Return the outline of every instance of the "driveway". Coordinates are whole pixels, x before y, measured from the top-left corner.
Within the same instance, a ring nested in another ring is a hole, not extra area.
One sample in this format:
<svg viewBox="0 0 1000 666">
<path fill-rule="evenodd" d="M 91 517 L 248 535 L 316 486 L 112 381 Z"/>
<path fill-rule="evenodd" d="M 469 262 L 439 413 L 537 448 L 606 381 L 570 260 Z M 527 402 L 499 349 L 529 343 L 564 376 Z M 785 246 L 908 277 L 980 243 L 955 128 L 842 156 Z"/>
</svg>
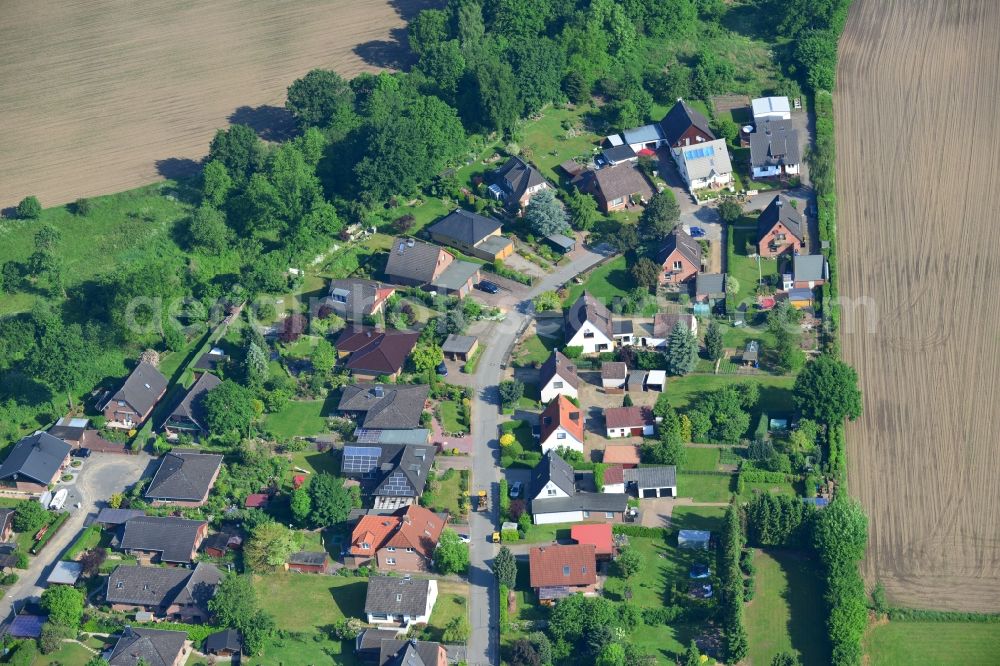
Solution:
<svg viewBox="0 0 1000 666">
<path fill-rule="evenodd" d="M 486 666 L 499 664 L 499 609 L 492 562 L 498 547 L 489 541 L 489 536 L 498 526 L 499 479 L 498 450 L 499 395 L 497 386 L 508 351 L 512 348 L 518 333 L 531 317 L 534 310 L 529 300 L 543 291 L 555 289 L 602 260 L 607 255 L 579 246 L 571 254 L 571 261 L 539 280 L 531 289 L 521 293 L 501 292 L 499 306 L 507 312 L 506 318 L 492 329 L 484 341 L 486 348 L 478 366 L 474 384 L 472 474 L 471 491 L 488 490 L 491 509 L 487 512 L 475 512 L 469 514 L 470 556 L 469 583 L 470 635 L 467 660 L 470 666 Z"/>
<path fill-rule="evenodd" d="M 70 491 L 65 505 L 70 514 L 65 524 L 46 546 L 40 555 L 31 559 L 28 569 L 19 575 L 19 581 L 9 588 L 5 597 L 0 602 L 0 618 L 9 618 L 15 601 L 20 602 L 19 607 L 23 607 L 23 600 L 39 597 L 44 589 L 46 579 L 65 551 L 77 537 L 89 515 L 95 515 L 101 507 L 106 506 L 106 499 L 113 493 L 120 492 L 137 481 L 154 462 L 152 458 L 144 454 L 133 456 L 103 453 L 95 453 L 85 460 L 75 483 L 59 485 Z M 76 508 L 77 503 L 81 504 L 81 508 Z"/>
</svg>

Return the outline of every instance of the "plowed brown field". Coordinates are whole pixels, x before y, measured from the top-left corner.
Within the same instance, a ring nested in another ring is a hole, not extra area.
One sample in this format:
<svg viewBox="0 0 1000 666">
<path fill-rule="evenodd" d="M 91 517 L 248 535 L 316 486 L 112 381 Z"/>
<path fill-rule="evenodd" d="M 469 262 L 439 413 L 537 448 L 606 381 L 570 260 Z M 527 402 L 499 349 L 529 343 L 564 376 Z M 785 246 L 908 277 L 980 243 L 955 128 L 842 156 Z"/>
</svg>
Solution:
<svg viewBox="0 0 1000 666">
<path fill-rule="evenodd" d="M 266 125 L 273 120 L 264 105 L 283 105 L 286 87 L 312 67 L 332 68 L 345 75 L 393 63 L 406 22 L 427 0 L 172 0 L 125 2 L 109 0 L 4 0 L 0 14 L 0 206 L 10 206 L 26 194 L 37 194 L 44 206 L 131 188 L 191 166 L 186 160 L 202 158 L 213 133 L 234 113 L 248 123 Z"/>
<path fill-rule="evenodd" d="M 844 355 L 859 371 L 865 398 L 865 416 L 848 428 L 849 490 L 861 499 L 870 516 L 871 545 L 864 569 L 868 582 L 883 581 L 892 603 L 918 607 L 978 611 L 1000 611 L 1000 291 L 997 286 L 1000 262 L 1000 3 L 995 0 L 855 0 L 841 46 L 836 113 L 841 282 L 845 299 L 871 299 L 872 307 L 845 310 Z"/>
</svg>

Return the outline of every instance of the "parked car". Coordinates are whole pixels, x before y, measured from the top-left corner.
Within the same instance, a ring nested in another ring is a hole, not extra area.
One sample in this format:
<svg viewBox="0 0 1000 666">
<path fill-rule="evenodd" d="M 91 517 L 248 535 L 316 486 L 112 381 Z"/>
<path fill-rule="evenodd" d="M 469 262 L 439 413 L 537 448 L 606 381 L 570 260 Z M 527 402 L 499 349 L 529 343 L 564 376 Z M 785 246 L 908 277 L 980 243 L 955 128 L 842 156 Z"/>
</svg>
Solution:
<svg viewBox="0 0 1000 666">
<path fill-rule="evenodd" d="M 475 286 L 480 290 L 491 294 L 495 294 L 499 293 L 500 289 L 499 285 L 490 281 L 486 280 L 482 280 Z"/>
<path fill-rule="evenodd" d="M 706 236 L 706 232 L 703 228 L 695 226 L 690 227 L 690 236 L 693 238 L 702 238 Z"/>
<path fill-rule="evenodd" d="M 471 541 L 470 536 L 466 534 L 459 534 L 457 535 L 461 543 L 469 544 Z"/>
<path fill-rule="evenodd" d="M 448 370 L 445 362 L 443 360 L 436 368 L 436 373 L 441 376 L 448 376 Z"/>
<path fill-rule="evenodd" d="M 90 448 L 82 448 L 74 449 L 71 453 L 72 457 L 82 458 L 86 458 L 90 457 L 92 452 Z"/>
<path fill-rule="evenodd" d="M 522 492 L 523 487 L 523 483 L 520 481 L 515 481 L 510 487 L 509 494 L 510 498 L 516 499 L 520 497 Z"/>
</svg>

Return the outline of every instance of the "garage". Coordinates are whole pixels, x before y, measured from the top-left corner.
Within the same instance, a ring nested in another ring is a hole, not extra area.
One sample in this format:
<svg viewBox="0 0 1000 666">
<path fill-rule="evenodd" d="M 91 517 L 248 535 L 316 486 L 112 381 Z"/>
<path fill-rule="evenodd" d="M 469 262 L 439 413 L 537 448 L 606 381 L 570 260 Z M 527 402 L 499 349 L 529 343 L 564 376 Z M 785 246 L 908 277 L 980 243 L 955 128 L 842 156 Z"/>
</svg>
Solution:
<svg viewBox="0 0 1000 666">
<path fill-rule="evenodd" d="M 624 477 L 627 489 L 633 490 L 638 498 L 645 499 L 671 497 L 677 497 L 676 466 L 653 466 L 651 467 L 640 467 L 624 470 Z"/>
</svg>

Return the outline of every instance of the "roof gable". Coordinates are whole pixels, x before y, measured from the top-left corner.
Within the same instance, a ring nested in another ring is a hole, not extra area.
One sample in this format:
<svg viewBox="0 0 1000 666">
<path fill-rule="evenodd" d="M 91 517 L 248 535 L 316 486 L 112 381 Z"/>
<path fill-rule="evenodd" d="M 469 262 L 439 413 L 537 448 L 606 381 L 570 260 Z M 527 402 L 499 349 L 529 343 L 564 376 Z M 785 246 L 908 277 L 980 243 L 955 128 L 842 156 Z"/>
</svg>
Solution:
<svg viewBox="0 0 1000 666">
<path fill-rule="evenodd" d="M 502 228 L 502 223 L 498 220 L 461 209 L 457 209 L 427 229 L 431 234 L 438 235 L 451 239 L 457 242 L 472 246 L 476 245 Z"/>
<path fill-rule="evenodd" d="M 223 461 L 223 455 L 207 454 L 175 450 L 164 455 L 158 469 L 145 493 L 146 499 L 174 501 L 200 501 L 205 498 Z"/>
<path fill-rule="evenodd" d="M 657 260 L 661 265 L 665 264 L 673 253 L 677 252 L 697 269 L 701 267 L 701 245 L 684 230 L 682 226 L 678 225 L 667 236 L 663 246 L 657 254 Z"/>
<path fill-rule="evenodd" d="M 530 584 L 532 588 L 571 586 L 586 586 L 596 583 L 596 550 L 594 544 L 576 544 L 574 545 L 558 545 L 532 548 L 529 552 Z"/>
<path fill-rule="evenodd" d="M 541 442 L 546 441 L 560 426 L 575 438 L 582 443 L 584 435 L 584 420 L 582 411 L 565 396 L 560 394 L 550 402 L 541 415 Z"/>
<path fill-rule="evenodd" d="M 756 131 L 750 135 L 751 163 L 752 167 L 765 167 L 783 165 L 795 165 L 801 162 L 798 140 L 798 133 L 790 121 L 784 120 L 769 120 L 759 123 Z"/>
<path fill-rule="evenodd" d="M 373 576 L 369 578 L 364 609 L 366 613 L 379 614 L 406 615 L 413 617 L 423 615 L 426 610 L 427 602 L 430 592 L 432 580 L 403 577 Z"/>
<path fill-rule="evenodd" d="M 677 101 L 660 122 L 664 135 L 670 145 L 676 145 L 684 134 L 693 126 L 705 135 L 708 140 L 712 140 L 716 138 L 709 128 L 708 120 L 699 112 L 692 108 L 681 99 Z"/>
<path fill-rule="evenodd" d="M 782 195 L 776 195 L 765 209 L 760 213 L 757 223 L 757 236 L 758 242 L 761 240 L 779 224 L 783 225 L 788 231 L 800 241 L 804 240 L 803 234 L 804 220 L 801 213 L 790 204 L 790 200 Z"/>
<path fill-rule="evenodd" d="M 528 189 L 540 185 L 547 184 L 547 182 L 538 170 L 520 158 L 513 155 L 495 172 L 505 190 L 516 199 L 520 199 Z"/>
<path fill-rule="evenodd" d="M 590 322 L 595 328 L 606 336 L 609 341 L 613 340 L 614 330 L 612 316 L 607 307 L 588 292 L 585 291 L 571 307 L 566 316 L 566 325 L 570 334 L 566 338 L 571 339 L 582 327 L 585 322 Z"/>
<path fill-rule="evenodd" d="M 175 420 L 188 420 L 204 430 L 203 417 L 203 410 L 201 409 L 200 398 L 223 382 L 219 377 L 209 372 L 203 372 L 181 401 L 168 416 L 163 424 L 167 424 Z"/>
<path fill-rule="evenodd" d="M 540 385 L 544 387 L 555 377 L 559 377 L 574 388 L 578 388 L 580 380 L 575 366 L 567 357 L 557 350 L 553 350 L 549 357 L 541 367 L 540 372 Z"/>
<path fill-rule="evenodd" d="M 142 360 L 128 377 L 122 386 L 112 397 L 109 401 L 123 401 L 141 414 L 148 412 L 156 403 L 165 391 L 168 383 L 165 377 L 153 366 Z"/>
<path fill-rule="evenodd" d="M 60 468 L 72 447 L 64 441 L 45 432 L 40 432 L 23 438 L 17 442 L 0 468 L 0 479 L 27 478 L 43 485 L 49 484 Z"/>
<path fill-rule="evenodd" d="M 533 493 L 540 493 L 547 483 L 551 482 L 561 489 L 566 494 L 572 496 L 576 493 L 575 478 L 575 473 L 571 466 L 554 451 L 550 449 L 532 471 L 531 485 Z"/>
<path fill-rule="evenodd" d="M 190 562 L 200 531 L 207 523 L 201 521 L 170 517 L 138 516 L 125 522 L 120 544 L 121 550 L 134 550 L 160 552 L 162 561 L 177 563 Z"/>
<path fill-rule="evenodd" d="M 425 283 L 429 283 L 434 277 L 437 271 L 438 265 L 446 261 L 447 252 L 439 246 L 411 239 L 398 237 L 393 240 L 385 270 L 386 276 L 399 277 Z"/>
</svg>

